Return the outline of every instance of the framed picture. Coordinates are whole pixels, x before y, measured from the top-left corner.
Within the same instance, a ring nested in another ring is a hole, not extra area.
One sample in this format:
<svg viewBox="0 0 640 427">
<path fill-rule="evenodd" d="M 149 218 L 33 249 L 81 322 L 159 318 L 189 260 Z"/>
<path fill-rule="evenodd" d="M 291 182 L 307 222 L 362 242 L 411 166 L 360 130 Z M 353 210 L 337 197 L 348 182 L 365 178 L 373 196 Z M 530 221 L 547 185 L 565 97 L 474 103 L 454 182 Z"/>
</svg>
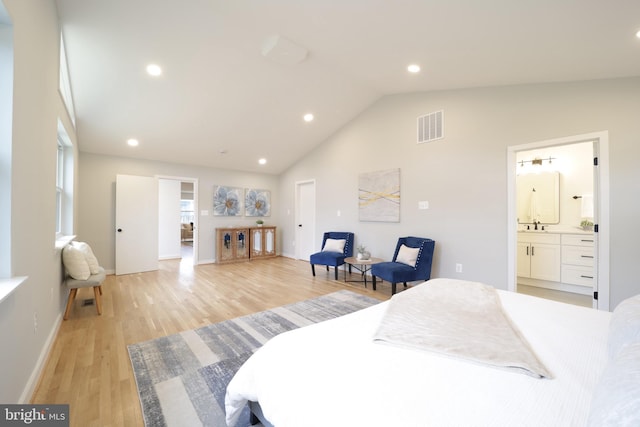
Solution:
<svg viewBox="0 0 640 427">
<path fill-rule="evenodd" d="M 359 174 L 359 221 L 365 221 L 390 222 L 400 222 L 400 169 L 391 169 L 388 170 Z"/>
<path fill-rule="evenodd" d="M 225 186 L 214 186 L 213 205 L 213 216 L 242 216 L 242 189 L 240 188 Z"/>
<path fill-rule="evenodd" d="M 270 190 L 252 189 L 245 189 L 245 216 L 250 217 L 259 217 L 270 216 L 271 205 L 270 196 Z"/>
</svg>

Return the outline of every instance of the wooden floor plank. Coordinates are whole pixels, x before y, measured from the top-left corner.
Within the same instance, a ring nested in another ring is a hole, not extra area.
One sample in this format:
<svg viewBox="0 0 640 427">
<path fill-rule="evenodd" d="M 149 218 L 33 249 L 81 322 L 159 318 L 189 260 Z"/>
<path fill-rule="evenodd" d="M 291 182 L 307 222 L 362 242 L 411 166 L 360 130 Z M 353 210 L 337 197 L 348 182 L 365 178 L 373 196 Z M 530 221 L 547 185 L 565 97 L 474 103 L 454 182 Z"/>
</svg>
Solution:
<svg viewBox="0 0 640 427">
<path fill-rule="evenodd" d="M 334 280 L 333 270 L 328 272 L 323 268 L 316 268 L 316 277 L 312 276 L 308 262 L 279 257 L 273 259 L 222 265 L 211 264 L 193 267 L 186 261 L 174 260 L 162 261 L 158 271 L 119 276 L 108 276 L 103 285 L 102 315 L 98 316 L 94 305 L 82 306 L 83 299 L 93 298 L 92 289 L 80 289 L 69 315 L 69 320 L 63 322 L 31 402 L 35 404 L 70 404 L 70 426 L 144 426 L 134 378 L 126 345 L 167 335 L 345 289 L 384 300 L 390 298 L 390 285 L 382 282 L 375 292 L 359 283 L 345 283 L 342 270 L 338 281 Z"/>
</svg>

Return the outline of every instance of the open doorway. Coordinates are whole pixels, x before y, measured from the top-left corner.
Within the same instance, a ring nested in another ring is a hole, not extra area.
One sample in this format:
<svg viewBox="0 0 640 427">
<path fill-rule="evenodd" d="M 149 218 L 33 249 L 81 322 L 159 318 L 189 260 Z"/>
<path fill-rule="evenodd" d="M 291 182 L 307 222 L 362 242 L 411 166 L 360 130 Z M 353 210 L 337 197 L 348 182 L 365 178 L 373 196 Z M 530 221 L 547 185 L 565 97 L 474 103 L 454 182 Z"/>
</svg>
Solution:
<svg viewBox="0 0 640 427">
<path fill-rule="evenodd" d="M 508 289 L 514 291 L 520 290 L 540 296 L 586 305 L 605 310 L 609 310 L 609 270 L 608 247 L 609 243 L 608 176 L 608 136 L 607 131 L 508 147 L 508 266 L 509 270 Z M 525 175 L 527 193 L 518 195 L 519 176 Z M 542 176 L 556 176 L 549 181 L 555 184 L 543 184 Z M 549 185 L 547 191 L 550 195 L 540 193 L 543 185 Z M 522 172 L 527 169 L 539 175 L 529 176 Z M 589 230 L 589 223 L 596 225 L 594 231 Z M 551 204 L 557 196 L 556 207 Z"/>
<path fill-rule="evenodd" d="M 196 178 L 168 177 L 158 177 L 159 187 L 159 225 L 158 229 L 159 243 L 159 252 L 158 256 L 159 260 L 180 259 L 181 265 L 190 268 L 197 264 L 198 256 L 198 193 L 197 188 L 198 182 Z"/>
<path fill-rule="evenodd" d="M 194 242 L 196 234 L 195 231 L 196 210 L 194 189 L 195 183 L 191 181 L 181 181 L 180 214 L 180 230 L 181 258 L 183 263 L 194 265 Z"/>
</svg>

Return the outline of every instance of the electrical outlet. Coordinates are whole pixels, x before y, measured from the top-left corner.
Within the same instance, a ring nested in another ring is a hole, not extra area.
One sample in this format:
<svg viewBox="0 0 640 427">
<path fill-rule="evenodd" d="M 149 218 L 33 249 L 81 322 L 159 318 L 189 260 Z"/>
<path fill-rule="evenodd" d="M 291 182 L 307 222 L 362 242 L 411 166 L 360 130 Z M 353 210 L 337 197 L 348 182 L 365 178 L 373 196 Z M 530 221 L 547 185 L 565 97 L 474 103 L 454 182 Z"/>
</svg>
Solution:
<svg viewBox="0 0 640 427">
<path fill-rule="evenodd" d="M 457 273 L 461 273 L 462 271 L 462 264 L 460 263 L 456 263 L 455 269 Z"/>
<path fill-rule="evenodd" d="M 337 210 L 337 216 L 340 217 L 341 215 L 341 211 L 339 210 Z"/>
</svg>

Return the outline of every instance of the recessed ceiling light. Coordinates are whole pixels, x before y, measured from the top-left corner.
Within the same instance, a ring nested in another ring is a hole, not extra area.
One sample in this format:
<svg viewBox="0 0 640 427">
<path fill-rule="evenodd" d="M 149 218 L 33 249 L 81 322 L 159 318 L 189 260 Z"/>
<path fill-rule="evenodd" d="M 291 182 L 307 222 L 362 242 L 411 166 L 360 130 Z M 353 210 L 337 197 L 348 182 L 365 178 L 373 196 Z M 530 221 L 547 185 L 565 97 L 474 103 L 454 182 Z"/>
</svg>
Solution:
<svg viewBox="0 0 640 427">
<path fill-rule="evenodd" d="M 128 139 L 127 142 L 128 145 L 134 147 L 139 145 L 139 141 L 136 139 L 130 138 L 132 139 Z"/>
<path fill-rule="evenodd" d="M 147 73 L 152 76 L 156 77 L 161 75 L 162 73 L 162 69 L 159 65 L 155 64 L 148 64 L 146 68 Z"/>
<path fill-rule="evenodd" d="M 267 162 L 268 161 L 264 158 L 260 158 L 262 159 L 259 159 L 258 163 L 262 165 L 266 164 Z"/>
<path fill-rule="evenodd" d="M 636 37 L 639 38 L 640 38 L 640 30 L 638 30 L 636 34 Z"/>
<path fill-rule="evenodd" d="M 313 114 L 309 113 L 308 113 L 303 116 L 304 121 L 309 122 L 313 121 L 314 117 Z"/>
<path fill-rule="evenodd" d="M 410 73 L 418 73 L 420 70 L 420 66 L 416 64 L 412 64 L 408 66 L 407 69 Z"/>
</svg>

